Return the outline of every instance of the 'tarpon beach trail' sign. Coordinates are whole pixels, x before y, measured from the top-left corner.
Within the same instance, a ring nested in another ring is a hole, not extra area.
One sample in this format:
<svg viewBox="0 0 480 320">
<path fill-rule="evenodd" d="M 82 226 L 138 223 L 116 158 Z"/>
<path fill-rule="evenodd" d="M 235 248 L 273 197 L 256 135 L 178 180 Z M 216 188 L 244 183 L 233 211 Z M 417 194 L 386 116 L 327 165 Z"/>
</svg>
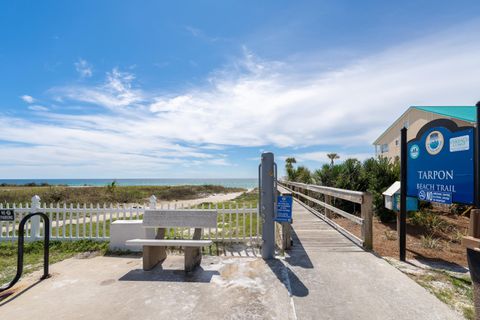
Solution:
<svg viewBox="0 0 480 320">
<path fill-rule="evenodd" d="M 448 204 L 455 203 L 474 204 L 474 129 L 470 127 L 458 127 L 455 122 L 445 119 L 439 119 L 427 123 L 418 133 L 415 139 L 408 142 L 407 149 L 408 154 L 407 159 L 407 196 L 416 197 L 420 200 Z"/>
</svg>

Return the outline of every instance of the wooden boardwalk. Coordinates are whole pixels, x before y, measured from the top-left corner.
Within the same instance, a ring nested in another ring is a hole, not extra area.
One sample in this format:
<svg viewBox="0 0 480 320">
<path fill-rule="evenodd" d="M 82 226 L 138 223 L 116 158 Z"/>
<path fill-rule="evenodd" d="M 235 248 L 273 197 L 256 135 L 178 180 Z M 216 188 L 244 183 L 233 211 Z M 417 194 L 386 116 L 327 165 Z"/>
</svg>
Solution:
<svg viewBox="0 0 480 320">
<path fill-rule="evenodd" d="M 287 252 L 286 261 L 288 279 L 287 284 L 291 292 L 291 304 L 297 319 L 377 319 L 381 320 L 444 319 L 460 319 L 460 317 L 435 297 L 383 259 L 363 250 L 294 200 L 293 211 L 293 248 Z"/>
</svg>

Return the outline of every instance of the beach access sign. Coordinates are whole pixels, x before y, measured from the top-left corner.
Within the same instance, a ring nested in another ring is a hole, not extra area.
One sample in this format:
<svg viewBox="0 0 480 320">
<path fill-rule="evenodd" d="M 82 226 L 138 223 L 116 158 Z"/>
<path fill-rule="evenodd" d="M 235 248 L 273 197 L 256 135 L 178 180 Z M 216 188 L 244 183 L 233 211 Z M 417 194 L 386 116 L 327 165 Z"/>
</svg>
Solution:
<svg viewBox="0 0 480 320">
<path fill-rule="evenodd" d="M 14 221 L 15 216 L 14 214 L 14 210 L 12 209 L 0 209 L 0 221 Z"/>
<path fill-rule="evenodd" d="M 277 199 L 277 209 L 275 221 L 280 222 L 292 222 L 292 196 L 290 195 L 279 195 Z"/>
<path fill-rule="evenodd" d="M 452 120 L 440 119 L 428 123 L 421 128 L 416 138 L 408 142 L 407 149 L 407 196 L 416 197 L 420 200 L 445 204 L 459 203 L 466 204 L 474 204 L 474 129 L 470 127 L 458 127 Z"/>
</svg>

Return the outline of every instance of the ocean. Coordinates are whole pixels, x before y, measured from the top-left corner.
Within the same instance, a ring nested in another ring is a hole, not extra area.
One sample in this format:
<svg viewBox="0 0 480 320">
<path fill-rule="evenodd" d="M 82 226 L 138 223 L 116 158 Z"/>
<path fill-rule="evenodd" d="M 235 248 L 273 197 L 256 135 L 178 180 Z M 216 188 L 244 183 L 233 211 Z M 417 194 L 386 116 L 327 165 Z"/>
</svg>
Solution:
<svg viewBox="0 0 480 320">
<path fill-rule="evenodd" d="M 116 181 L 117 185 L 124 186 L 157 186 L 190 185 L 220 185 L 226 187 L 255 188 L 258 184 L 258 180 L 254 178 L 249 178 L 247 179 L 0 179 L 0 183 L 22 185 L 33 183 L 38 184 L 47 183 L 51 185 L 83 186 L 104 186 L 113 182 L 111 181 Z"/>
</svg>

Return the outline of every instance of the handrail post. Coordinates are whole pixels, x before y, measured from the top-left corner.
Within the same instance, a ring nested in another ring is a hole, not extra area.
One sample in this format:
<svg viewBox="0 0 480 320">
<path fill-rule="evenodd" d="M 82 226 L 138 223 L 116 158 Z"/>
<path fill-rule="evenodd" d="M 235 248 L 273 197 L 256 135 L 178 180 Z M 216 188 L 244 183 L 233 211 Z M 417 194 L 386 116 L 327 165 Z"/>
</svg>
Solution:
<svg viewBox="0 0 480 320">
<path fill-rule="evenodd" d="M 331 196 L 327 195 L 324 194 L 324 195 L 325 200 L 324 198 L 326 204 L 330 205 L 332 204 L 332 200 Z M 325 214 L 326 218 L 330 219 L 332 217 L 331 210 L 326 208 L 323 210 L 325 210 Z"/>
<path fill-rule="evenodd" d="M 371 193 L 366 192 L 363 196 L 363 201 L 361 205 L 361 216 L 363 220 L 362 229 L 362 236 L 364 243 L 364 248 L 368 250 L 372 250 L 373 246 L 373 215 L 372 204 L 373 202 Z"/>
</svg>

